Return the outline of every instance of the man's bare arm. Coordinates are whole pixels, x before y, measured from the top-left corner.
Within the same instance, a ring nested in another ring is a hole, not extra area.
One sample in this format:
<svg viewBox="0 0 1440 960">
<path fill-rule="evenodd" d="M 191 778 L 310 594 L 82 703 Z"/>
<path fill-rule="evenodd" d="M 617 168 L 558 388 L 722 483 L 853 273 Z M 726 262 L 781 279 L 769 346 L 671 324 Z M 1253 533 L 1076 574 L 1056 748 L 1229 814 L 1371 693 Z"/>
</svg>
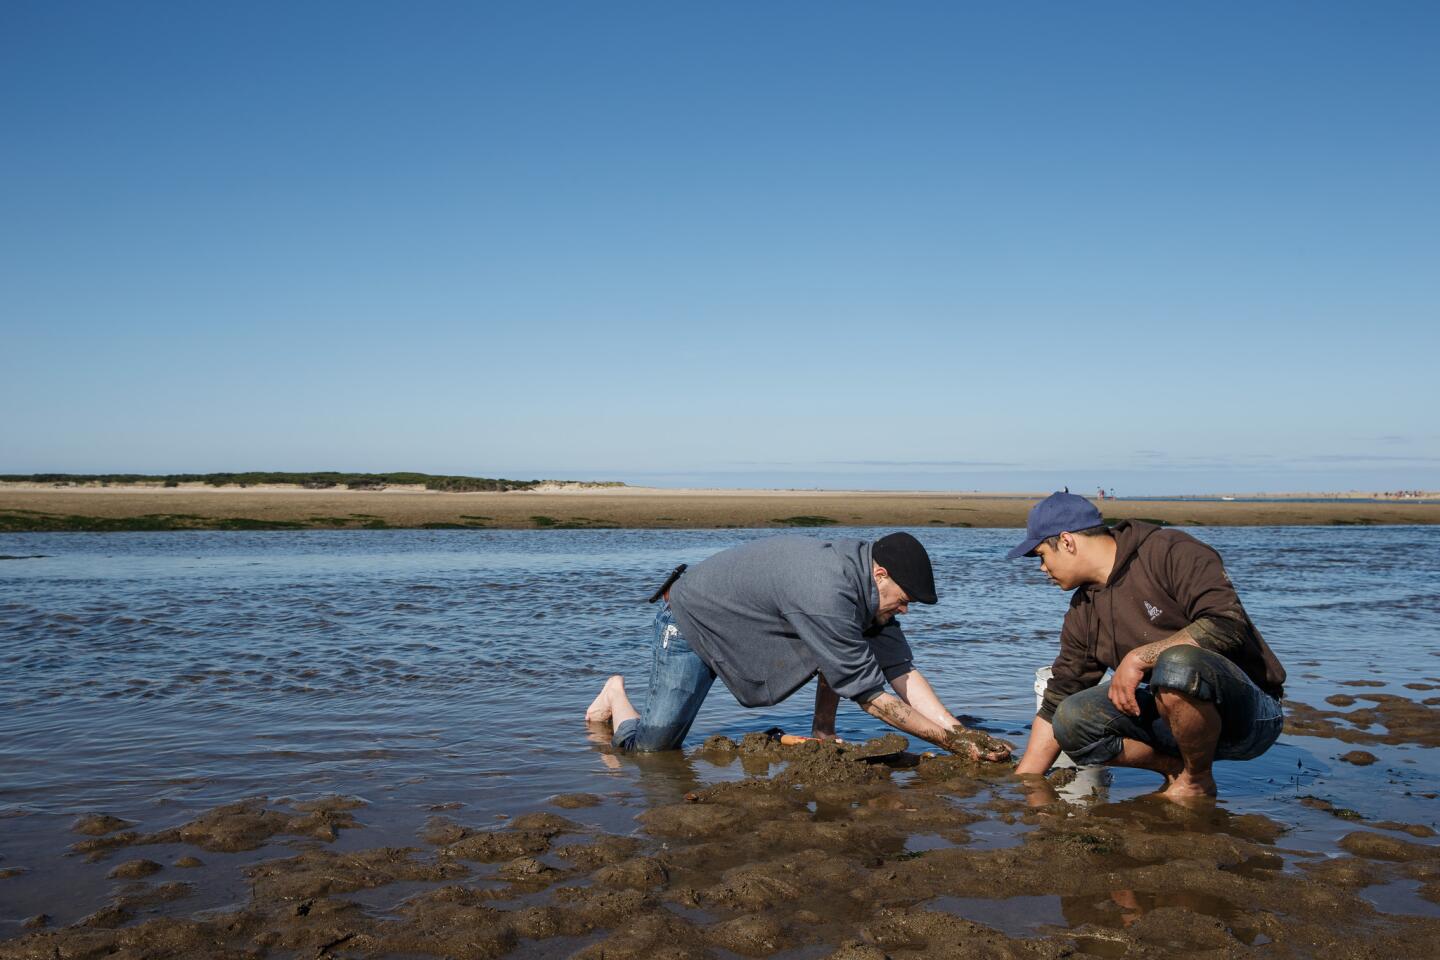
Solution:
<svg viewBox="0 0 1440 960">
<path fill-rule="evenodd" d="M 1058 758 L 1061 751 L 1054 735 L 1051 722 L 1037 715 L 1034 719 L 1024 754 L 1016 768 L 1016 774 L 1045 774 Z"/>
<path fill-rule="evenodd" d="M 956 752 L 962 752 L 976 760 L 1007 760 L 1011 745 L 980 732 L 967 728 L 944 706 L 930 684 L 918 670 L 914 669 L 893 679 L 891 685 L 902 700 L 932 722 L 953 733 L 958 731 L 969 736 L 962 746 L 946 747 Z M 985 743 L 983 750 L 979 743 Z"/>
<path fill-rule="evenodd" d="M 1154 666 L 1161 654 L 1169 648 L 1180 645 L 1201 646 L 1191 635 L 1187 626 L 1168 637 L 1137 648 L 1127 653 L 1116 668 L 1109 689 L 1109 698 L 1116 708 L 1131 716 L 1138 716 L 1141 711 L 1135 697 L 1136 689 L 1143 678 Z"/>
<path fill-rule="evenodd" d="M 906 673 L 898 676 L 891 680 L 891 686 L 902 700 L 930 720 L 946 729 L 959 725 L 959 721 L 947 710 L 923 675 L 917 669 L 912 669 Z"/>
<path fill-rule="evenodd" d="M 944 749 L 982 760 L 1001 761 L 1009 757 L 1009 748 L 1001 742 L 972 731 L 948 730 L 931 720 L 896 696 L 883 692 L 861 705 L 866 712 L 901 731 L 916 736 Z"/>
</svg>

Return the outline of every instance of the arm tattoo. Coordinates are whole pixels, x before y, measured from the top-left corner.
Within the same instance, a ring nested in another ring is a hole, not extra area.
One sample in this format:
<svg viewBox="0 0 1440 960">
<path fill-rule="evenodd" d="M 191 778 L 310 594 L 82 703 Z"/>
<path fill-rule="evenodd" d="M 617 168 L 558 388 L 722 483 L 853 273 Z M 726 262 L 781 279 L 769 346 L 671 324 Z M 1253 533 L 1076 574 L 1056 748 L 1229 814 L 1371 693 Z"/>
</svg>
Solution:
<svg viewBox="0 0 1440 960">
<path fill-rule="evenodd" d="M 893 703 L 889 702 L 874 704 L 876 712 L 882 720 L 886 720 L 897 726 L 904 725 L 910 721 L 910 717 L 913 712 L 909 706 L 897 698 Z"/>
<path fill-rule="evenodd" d="M 1171 647 L 1179 644 L 1193 642 L 1187 631 L 1182 630 L 1165 639 L 1160 640 L 1136 649 L 1135 653 L 1139 661 L 1147 667 L 1153 667 L 1162 653 Z"/>
</svg>

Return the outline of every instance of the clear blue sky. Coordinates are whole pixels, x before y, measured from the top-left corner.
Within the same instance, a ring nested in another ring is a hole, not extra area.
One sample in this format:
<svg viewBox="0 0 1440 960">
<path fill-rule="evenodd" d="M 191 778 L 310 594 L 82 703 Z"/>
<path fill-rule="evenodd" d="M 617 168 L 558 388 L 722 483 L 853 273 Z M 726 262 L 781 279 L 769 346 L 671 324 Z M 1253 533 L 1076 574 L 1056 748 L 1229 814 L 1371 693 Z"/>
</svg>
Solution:
<svg viewBox="0 0 1440 960">
<path fill-rule="evenodd" d="M 0 471 L 398 470 L 685 485 L 977 489 L 1116 488 L 1120 494 L 1440 486 L 1440 7 L 1433 3 L 437 3 L 87 3 L 10 0 L 0 17 Z"/>
</svg>

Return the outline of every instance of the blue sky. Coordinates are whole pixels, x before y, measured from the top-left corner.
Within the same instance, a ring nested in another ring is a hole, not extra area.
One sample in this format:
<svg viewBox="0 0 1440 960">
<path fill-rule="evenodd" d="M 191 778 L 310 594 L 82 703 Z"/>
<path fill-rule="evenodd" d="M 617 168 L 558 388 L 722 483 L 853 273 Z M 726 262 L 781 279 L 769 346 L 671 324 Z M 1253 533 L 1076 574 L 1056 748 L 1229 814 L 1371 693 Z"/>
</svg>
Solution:
<svg viewBox="0 0 1440 960">
<path fill-rule="evenodd" d="M 1069 4 L 849 3 L 16 3 L 0 7 L 0 471 L 399 470 L 681 485 L 1021 490 L 1107 485 L 1122 494 L 1439 487 L 1440 223 L 1440 8 L 1428 3 Z"/>
</svg>

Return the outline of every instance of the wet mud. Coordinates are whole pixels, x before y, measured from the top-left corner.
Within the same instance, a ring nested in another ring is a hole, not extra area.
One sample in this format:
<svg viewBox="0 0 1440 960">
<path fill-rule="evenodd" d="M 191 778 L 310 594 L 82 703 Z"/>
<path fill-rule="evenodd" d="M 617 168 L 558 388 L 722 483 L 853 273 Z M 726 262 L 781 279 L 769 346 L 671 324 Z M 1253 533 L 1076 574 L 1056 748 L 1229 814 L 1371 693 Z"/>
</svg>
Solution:
<svg viewBox="0 0 1440 960">
<path fill-rule="evenodd" d="M 712 737 L 696 753 L 748 775 L 653 803 L 636 815 L 634 832 L 622 835 L 598 829 L 584 819 L 601 798 L 585 795 L 552 796 L 549 809 L 478 825 L 457 816 L 434 815 L 408 846 L 341 849 L 336 837 L 347 829 L 345 848 L 364 840 L 358 801 L 336 797 L 305 805 L 249 800 L 217 808 L 179 827 L 157 831 L 97 814 L 77 822 L 75 852 L 115 879 L 111 900 L 77 922 L 60 928 L 38 913 L 19 937 L 0 943 L 0 960 L 105 957 L 456 957 L 699 958 L 793 956 L 875 960 L 883 958 L 1240 957 L 1259 946 L 1275 957 L 1427 956 L 1440 939 L 1440 910 L 1424 916 L 1383 913 L 1363 895 L 1378 885 L 1409 884 L 1423 901 L 1440 903 L 1440 850 L 1426 826 L 1367 821 L 1315 798 L 1309 804 L 1355 823 L 1335 855 L 1281 849 L 1288 825 L 1261 815 L 1231 813 L 1222 805 L 1181 806 L 1150 796 L 1117 803 L 1064 804 L 1046 785 L 1017 780 L 1008 766 L 911 753 L 898 735 L 857 744 L 811 741 L 791 746 L 757 733 L 738 741 Z M 186 913 L 191 884 L 173 879 L 174 868 L 199 865 L 195 853 L 252 850 L 264 845 L 291 852 L 240 867 L 248 894 L 229 909 Z M 988 820 L 1015 825 L 1014 842 L 1000 847 L 972 842 L 972 830 Z M 163 842 L 195 851 L 149 859 L 142 848 Z"/>
<path fill-rule="evenodd" d="M 1372 704 L 1351 710 L 1324 710 L 1298 701 L 1286 701 L 1285 734 L 1329 738 L 1352 744 L 1415 744 L 1430 747 L 1440 746 L 1440 703 L 1433 698 L 1414 700 L 1394 694 L 1362 693 L 1353 696 L 1346 694 L 1332 695 L 1325 698 L 1327 704 L 1338 707 L 1349 707 L 1359 703 Z M 1371 753 L 1355 751 L 1342 758 L 1353 763 L 1364 763 Z M 1347 681 L 1350 686 L 1370 686 L 1374 681 Z"/>
<path fill-rule="evenodd" d="M 237 852 L 257 849 L 276 837 L 306 837 L 323 841 L 335 841 L 341 829 L 358 826 L 350 811 L 364 802 L 348 798 L 332 797 L 283 807 L 268 804 L 265 798 L 251 798 L 214 809 L 181 826 L 151 833 L 144 833 L 129 828 L 132 824 L 104 814 L 88 815 L 79 819 L 71 829 L 92 837 L 72 844 L 71 850 L 92 860 L 104 860 L 122 848 L 164 844 L 187 844 L 212 852 Z"/>
</svg>

